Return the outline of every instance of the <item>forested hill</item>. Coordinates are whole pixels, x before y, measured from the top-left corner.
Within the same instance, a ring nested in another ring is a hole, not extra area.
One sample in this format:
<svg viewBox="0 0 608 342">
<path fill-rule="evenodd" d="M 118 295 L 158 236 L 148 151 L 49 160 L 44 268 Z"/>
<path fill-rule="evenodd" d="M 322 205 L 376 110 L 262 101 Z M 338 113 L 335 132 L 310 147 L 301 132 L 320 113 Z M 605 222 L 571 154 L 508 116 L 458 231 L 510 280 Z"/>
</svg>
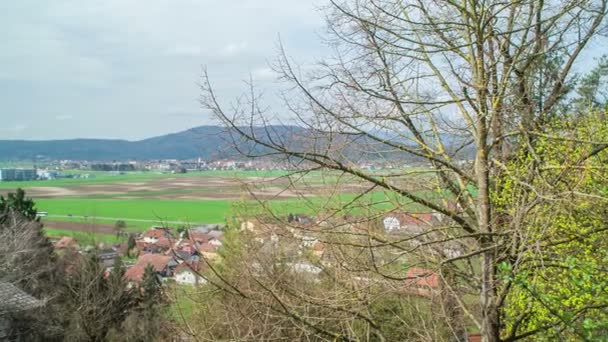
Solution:
<svg viewBox="0 0 608 342">
<path fill-rule="evenodd" d="M 187 159 L 201 157 L 205 159 L 224 156 L 234 153 L 234 150 L 229 148 L 229 138 L 224 128 L 216 126 L 202 126 L 181 132 L 160 136 L 138 141 L 133 141 L 109 139 L 80 139 L 40 141 L 20 140 L 0 140 L 0 160 L 28 160 L 34 158 L 84 160 L 173 159 Z"/>
<path fill-rule="evenodd" d="M 191 159 L 200 157 L 204 159 L 233 158 L 241 156 L 234 145 L 238 145 L 240 150 L 261 150 L 260 146 L 233 139 L 233 135 L 227 132 L 225 128 L 217 126 L 201 126 L 184 131 L 146 139 L 138 141 L 133 141 L 110 139 L 81 139 L 37 141 L 33 140 L 0 140 L 0 161 L 31 160 L 35 158 L 40 158 L 54 160 L 95 160 L 99 161 L 126 160 L 176 159 Z M 310 144 L 310 140 L 306 142 L 304 136 L 308 136 L 306 129 L 294 126 L 270 126 L 265 128 L 259 127 L 253 129 L 257 137 L 263 137 L 270 133 L 274 141 L 280 141 L 288 145 L 299 145 Z M 339 145 L 345 148 L 340 153 L 356 158 L 365 158 L 363 150 L 367 151 L 367 156 L 372 157 L 381 154 L 385 157 L 396 157 L 395 153 L 378 152 L 374 153 L 374 142 L 361 137 L 354 137 L 346 135 L 341 137 L 344 141 Z M 317 138 L 313 144 L 317 149 L 328 142 L 325 138 Z M 454 140 L 446 138 L 449 145 Z"/>
</svg>

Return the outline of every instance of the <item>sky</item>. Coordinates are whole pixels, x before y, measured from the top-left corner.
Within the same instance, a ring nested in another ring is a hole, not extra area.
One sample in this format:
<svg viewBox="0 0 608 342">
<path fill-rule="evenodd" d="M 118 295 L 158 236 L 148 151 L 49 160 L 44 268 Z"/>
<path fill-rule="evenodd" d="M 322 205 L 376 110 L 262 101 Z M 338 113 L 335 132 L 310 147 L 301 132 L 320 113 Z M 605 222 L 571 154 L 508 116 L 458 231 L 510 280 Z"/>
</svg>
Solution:
<svg viewBox="0 0 608 342">
<path fill-rule="evenodd" d="M 0 1 L 0 41 L 4 44 L 0 50 L 0 139 L 26 139 L 31 140 L 85 138 L 112 138 L 136 140 L 179 131 L 214 122 L 211 115 L 200 109 L 198 84 L 202 66 L 206 66 L 216 89 L 222 98 L 230 101 L 244 91 L 243 81 L 251 76 L 262 87 L 274 89 L 276 77 L 268 67 L 277 55 L 277 43 L 279 35 L 290 56 L 297 56 L 298 63 L 310 63 L 325 54 L 325 48 L 319 36 L 324 30 L 324 20 L 319 8 L 321 0 L 38 0 L 14 1 Z"/>
</svg>

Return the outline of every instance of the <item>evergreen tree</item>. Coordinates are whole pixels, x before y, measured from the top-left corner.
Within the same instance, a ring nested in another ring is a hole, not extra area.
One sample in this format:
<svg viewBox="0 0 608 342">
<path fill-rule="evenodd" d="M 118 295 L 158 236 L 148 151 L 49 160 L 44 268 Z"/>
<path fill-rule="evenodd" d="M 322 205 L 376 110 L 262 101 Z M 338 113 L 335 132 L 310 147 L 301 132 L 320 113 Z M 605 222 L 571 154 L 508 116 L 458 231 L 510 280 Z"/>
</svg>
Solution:
<svg viewBox="0 0 608 342">
<path fill-rule="evenodd" d="M 134 234 L 129 234 L 129 236 L 127 244 L 127 256 L 130 257 L 130 253 L 133 248 L 135 248 L 136 244 L 136 243 L 135 239 Z"/>
<path fill-rule="evenodd" d="M 26 197 L 24 189 L 18 188 L 15 193 L 9 192 L 6 198 L 0 195 L 0 220 L 5 220 L 9 211 L 13 211 L 17 212 L 26 218 L 30 220 L 37 220 L 37 212 L 34 201 L 31 199 Z"/>
</svg>

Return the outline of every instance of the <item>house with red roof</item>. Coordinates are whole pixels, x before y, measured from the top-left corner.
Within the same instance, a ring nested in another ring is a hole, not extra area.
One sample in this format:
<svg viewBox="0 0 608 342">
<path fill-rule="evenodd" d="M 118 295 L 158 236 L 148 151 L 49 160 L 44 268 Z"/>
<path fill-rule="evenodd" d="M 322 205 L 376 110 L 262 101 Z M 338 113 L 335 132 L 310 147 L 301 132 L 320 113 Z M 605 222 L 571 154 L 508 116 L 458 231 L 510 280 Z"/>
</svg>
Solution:
<svg viewBox="0 0 608 342">
<path fill-rule="evenodd" d="M 200 269 L 201 271 L 200 263 L 197 262 L 193 263 L 184 263 L 186 262 L 180 264 L 175 268 L 174 273 L 174 277 L 175 281 L 179 284 L 194 285 L 198 285 L 207 283 L 206 279 L 200 275 Z"/>
<path fill-rule="evenodd" d="M 209 260 L 213 260 L 219 257 L 217 253 L 218 247 L 213 245 L 213 244 L 207 242 L 200 245 L 199 244 L 198 250 L 201 255 L 205 258 Z"/>
<path fill-rule="evenodd" d="M 404 283 L 404 289 L 407 293 L 426 297 L 430 297 L 440 289 L 440 279 L 438 274 L 431 270 L 423 268 L 411 267 L 406 273 L 406 279 Z"/>
<path fill-rule="evenodd" d="M 57 249 L 78 248 L 78 244 L 77 240 L 72 237 L 64 236 L 59 239 L 59 240 L 55 242 L 54 247 Z"/>
<path fill-rule="evenodd" d="M 171 249 L 175 241 L 172 231 L 168 228 L 160 227 L 153 227 L 142 234 L 139 239 L 136 240 L 136 246 L 139 251 L 146 253 L 162 253 L 167 251 Z"/>
<path fill-rule="evenodd" d="M 146 243 L 150 243 L 154 244 L 158 242 L 160 238 L 164 238 L 168 240 L 170 239 L 174 239 L 172 232 L 169 228 L 161 227 L 153 227 L 142 234 L 142 240 Z"/>
<path fill-rule="evenodd" d="M 178 264 L 171 255 L 170 256 L 159 254 L 143 254 L 138 259 L 135 265 L 128 269 L 125 273 L 125 278 L 132 282 L 140 282 L 143 278 L 144 272 L 146 267 L 151 266 L 158 275 L 162 277 L 169 277 L 173 275 L 173 270 Z"/>
<path fill-rule="evenodd" d="M 438 217 L 433 213 L 409 213 L 394 211 L 384 216 L 382 223 L 386 232 L 391 233 L 407 232 L 410 233 L 422 233 L 430 227 L 439 223 Z"/>
</svg>

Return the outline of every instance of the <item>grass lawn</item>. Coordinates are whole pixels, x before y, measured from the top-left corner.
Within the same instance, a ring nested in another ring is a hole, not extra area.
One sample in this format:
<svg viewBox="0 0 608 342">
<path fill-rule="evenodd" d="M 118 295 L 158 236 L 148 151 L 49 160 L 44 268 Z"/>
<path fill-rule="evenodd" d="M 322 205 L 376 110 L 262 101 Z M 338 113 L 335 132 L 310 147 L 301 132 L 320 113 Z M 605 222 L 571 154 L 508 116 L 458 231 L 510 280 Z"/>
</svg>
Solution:
<svg viewBox="0 0 608 342">
<path fill-rule="evenodd" d="M 0 189 L 15 189 L 19 187 L 23 188 L 32 187 L 65 187 L 89 184 L 109 184 L 119 182 L 128 182 L 160 177 L 167 177 L 166 174 L 147 172 L 135 172 L 122 175 L 113 175 L 108 172 L 102 172 L 96 173 L 92 171 L 84 171 L 80 172 L 69 172 L 71 173 L 75 173 L 95 175 L 95 178 L 65 178 L 49 180 L 29 181 L 8 181 L 0 182 Z"/>
<path fill-rule="evenodd" d="M 110 199 L 88 198 L 62 198 L 40 199 L 36 200 L 37 210 L 50 213 L 44 221 L 71 221 L 84 223 L 93 222 L 111 224 L 120 219 L 126 221 L 132 231 L 148 228 L 153 225 L 166 222 L 169 226 L 178 226 L 183 224 L 212 223 L 224 223 L 227 219 L 236 214 L 251 213 L 258 213 L 268 209 L 279 215 L 290 213 L 298 213 L 313 214 L 332 211 L 346 206 L 345 213 L 356 214 L 363 214 L 370 210 L 389 210 L 397 207 L 414 211 L 423 209 L 398 196 L 381 192 L 374 192 L 363 195 L 355 194 L 341 194 L 329 197 L 323 197 L 297 198 L 285 200 L 276 200 L 260 203 L 253 201 L 212 200 L 168 200 L 146 199 Z M 433 194 L 421 194 L 428 198 Z"/>
<path fill-rule="evenodd" d="M 171 283 L 166 289 L 171 302 L 170 308 L 168 313 L 171 318 L 177 321 L 189 320 L 194 312 L 197 305 L 199 305 L 196 300 L 198 296 L 197 291 L 201 290 L 193 286 L 175 284 L 177 283 Z"/>
<path fill-rule="evenodd" d="M 52 227 L 60 227 L 61 222 L 71 222 L 81 224 L 83 228 L 84 232 L 93 224 L 101 224 L 114 225 L 117 220 L 115 219 L 101 219 L 94 217 L 89 218 L 71 217 L 44 217 L 42 220 L 45 226 Z M 151 222 L 147 222 L 123 220 L 128 225 L 125 229 L 126 232 L 140 232 L 148 229 L 152 226 L 160 225 L 163 222 L 157 221 Z M 172 224 L 167 224 L 167 226 L 176 228 L 182 225 Z"/>
<path fill-rule="evenodd" d="M 234 215 L 264 213 L 265 209 L 271 209 L 275 214 L 300 213 L 315 215 L 322 212 L 331 212 L 347 206 L 343 213 L 364 215 L 369 211 L 399 209 L 417 211 L 425 210 L 401 196 L 380 191 L 365 194 L 349 193 L 340 193 L 332 196 L 282 199 L 262 202 L 264 208 L 258 202 L 226 199 L 158 199 L 145 197 L 169 194 L 179 194 L 186 195 L 192 192 L 200 193 L 218 191 L 218 188 L 198 187 L 194 188 L 185 187 L 179 189 L 131 191 L 113 195 L 99 194 L 35 199 L 37 210 L 50 213 L 44 220 L 50 228 L 62 228 L 59 223 L 52 225 L 52 221 L 76 222 L 83 225 L 85 232 L 88 223 L 99 223 L 112 225 L 118 220 L 124 220 L 128 226 L 127 231 L 141 231 L 158 224 L 163 223 L 173 227 L 190 224 L 205 223 L 223 223 Z M 236 178 L 259 177 L 269 179 L 291 174 L 290 171 L 211 171 L 191 172 L 184 174 L 171 174 L 156 172 L 130 172 L 120 175 L 99 171 L 64 171 L 95 175 L 95 178 L 83 179 L 62 179 L 46 181 L 18 182 L 0 182 L 0 189 L 34 186 L 42 187 L 47 186 L 69 187 L 87 184 L 114 184 L 135 182 L 168 177 L 231 177 Z M 338 183 L 349 184 L 353 179 L 334 172 L 315 171 L 305 174 L 303 182 L 308 183 L 321 183 L 329 185 Z M 431 198 L 438 195 L 432 192 L 419 192 L 420 197 Z M 234 191 L 233 187 L 237 186 L 227 181 L 226 188 Z M 411 168 L 389 171 L 398 172 L 417 169 Z M 136 196 L 141 198 L 121 198 L 124 196 Z M 328 191 L 333 187 L 327 186 Z"/>
<path fill-rule="evenodd" d="M 86 216 L 90 218 L 109 218 L 113 223 L 118 219 L 128 220 L 135 219 L 161 221 L 179 221 L 197 223 L 221 223 L 225 221 L 230 212 L 232 202 L 228 200 L 168 200 L 146 199 L 101 199 L 79 198 L 54 198 L 50 199 L 36 199 L 36 206 L 39 211 L 47 211 L 50 216 L 46 219 L 62 221 L 68 217 L 57 217 L 52 215 L 65 215 Z M 147 226 L 152 225 L 148 222 Z"/>
<path fill-rule="evenodd" d="M 135 182 L 148 180 L 158 178 L 193 177 L 214 177 L 237 178 L 248 178 L 257 177 L 270 179 L 290 175 L 295 179 L 303 175 L 302 181 L 312 184 L 333 184 L 339 181 L 347 181 L 353 176 L 343 177 L 339 173 L 331 171 L 315 171 L 302 174 L 295 174 L 290 171 L 279 170 L 257 171 L 229 170 L 219 170 L 197 171 L 190 172 L 183 174 L 177 174 L 165 173 L 157 171 L 133 171 L 122 174 L 115 174 L 111 172 L 103 171 L 74 170 L 60 172 L 65 175 L 72 174 L 89 174 L 93 178 L 66 178 L 50 180 L 36 181 L 0 181 L 0 189 L 10 189 L 33 187 L 66 187 L 93 184 L 111 184 Z M 402 168 L 404 169 L 382 170 L 372 171 L 372 173 L 387 173 L 397 174 L 401 172 L 408 172 L 416 170 L 425 170 L 422 168 Z"/>
<path fill-rule="evenodd" d="M 81 245 L 95 245 L 100 242 L 107 243 L 119 243 L 125 241 L 125 238 L 118 238 L 112 234 L 106 234 L 83 232 L 78 232 L 71 230 L 67 230 L 52 228 L 44 228 L 44 232 L 46 236 L 53 237 L 62 237 L 67 236 L 75 238 Z"/>
</svg>

